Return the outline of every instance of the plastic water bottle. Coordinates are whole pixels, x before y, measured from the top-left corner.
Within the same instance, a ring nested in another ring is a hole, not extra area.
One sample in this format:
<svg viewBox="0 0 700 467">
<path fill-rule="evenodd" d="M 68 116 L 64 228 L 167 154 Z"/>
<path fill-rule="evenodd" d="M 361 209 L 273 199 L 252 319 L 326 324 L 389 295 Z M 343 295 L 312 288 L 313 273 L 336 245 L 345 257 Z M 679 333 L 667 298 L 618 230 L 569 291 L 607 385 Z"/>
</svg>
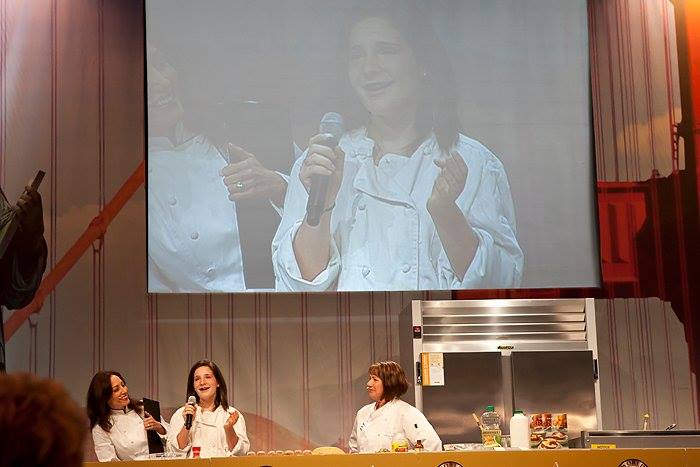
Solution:
<svg viewBox="0 0 700 467">
<path fill-rule="evenodd" d="M 511 417 L 509 426 L 510 431 L 511 448 L 529 449 L 530 445 L 529 422 L 528 417 L 524 415 L 521 410 L 515 410 L 513 416 Z"/>
<path fill-rule="evenodd" d="M 494 409 L 494 405 L 489 405 L 481 417 L 482 442 L 485 447 L 501 447 L 502 445 L 500 423 L 500 415 Z"/>
</svg>

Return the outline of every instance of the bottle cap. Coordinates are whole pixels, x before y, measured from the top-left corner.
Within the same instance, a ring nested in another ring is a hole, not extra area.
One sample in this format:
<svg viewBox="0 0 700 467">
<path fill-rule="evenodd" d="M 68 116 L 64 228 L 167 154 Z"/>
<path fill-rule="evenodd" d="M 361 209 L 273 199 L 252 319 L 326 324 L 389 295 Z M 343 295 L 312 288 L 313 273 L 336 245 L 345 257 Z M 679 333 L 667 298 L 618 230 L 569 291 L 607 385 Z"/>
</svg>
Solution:
<svg viewBox="0 0 700 467">
<path fill-rule="evenodd" d="M 489 405 L 486 407 L 486 411 L 488 412 L 492 412 L 494 411 L 494 407 L 493 405 Z"/>
<path fill-rule="evenodd" d="M 523 411 L 521 410 L 516 410 L 515 409 L 514 414 L 523 414 Z"/>
</svg>

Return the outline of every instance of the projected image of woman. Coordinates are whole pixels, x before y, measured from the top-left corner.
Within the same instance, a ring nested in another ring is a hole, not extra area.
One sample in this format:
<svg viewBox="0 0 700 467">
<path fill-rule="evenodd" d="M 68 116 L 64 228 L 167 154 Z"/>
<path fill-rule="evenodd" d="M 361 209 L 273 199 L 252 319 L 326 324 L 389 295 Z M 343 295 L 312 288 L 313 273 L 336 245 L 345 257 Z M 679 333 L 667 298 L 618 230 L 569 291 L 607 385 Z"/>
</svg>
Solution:
<svg viewBox="0 0 700 467">
<path fill-rule="evenodd" d="M 459 133 L 455 79 L 446 52 L 430 28 L 430 19 L 405 2 L 373 1 L 351 25 L 348 43 L 348 79 L 366 114 L 366 124 L 345 133 L 334 150 L 324 146 L 324 135 L 311 137 L 307 151 L 292 169 L 283 218 L 273 243 L 273 259 L 278 290 L 316 291 L 327 290 L 389 290 L 487 288 L 508 288 L 520 285 L 524 258 L 516 237 L 516 223 L 509 185 L 502 163 L 484 145 Z M 330 177 L 321 223 L 313 228 L 306 221 L 306 203 L 313 173 Z"/>
<path fill-rule="evenodd" d="M 177 91 L 177 73 L 157 48 L 148 47 L 148 268 L 150 292 L 213 292 L 238 291 L 246 289 L 235 202 L 255 198 L 269 199 L 278 205 L 282 204 L 287 182 L 277 173 L 266 169 L 250 154 L 232 145 L 228 159 L 236 162 L 229 164 L 216 147 L 204 136 L 189 131 L 184 125 L 185 113 Z M 241 172 L 246 176 L 240 180 Z"/>
</svg>

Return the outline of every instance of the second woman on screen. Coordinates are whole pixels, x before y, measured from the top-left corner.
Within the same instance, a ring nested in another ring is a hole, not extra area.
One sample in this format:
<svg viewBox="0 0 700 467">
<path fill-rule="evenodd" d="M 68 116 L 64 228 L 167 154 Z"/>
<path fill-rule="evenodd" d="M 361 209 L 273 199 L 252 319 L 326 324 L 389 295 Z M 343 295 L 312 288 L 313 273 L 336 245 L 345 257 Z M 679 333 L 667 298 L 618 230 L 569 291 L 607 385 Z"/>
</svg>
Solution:
<svg viewBox="0 0 700 467">
<path fill-rule="evenodd" d="M 187 453 L 188 457 L 193 457 L 195 448 L 199 448 L 200 457 L 222 457 L 244 455 L 248 452 L 250 445 L 247 435 L 245 422 L 242 414 L 228 404 L 225 380 L 218 366 L 209 360 L 201 360 L 194 364 L 189 373 L 187 383 L 187 396 L 194 396 L 196 404 L 183 406 L 173 415 L 168 436 L 168 444 L 173 451 Z M 186 415 L 192 415 L 192 426 L 188 429 L 185 425 Z"/>
</svg>

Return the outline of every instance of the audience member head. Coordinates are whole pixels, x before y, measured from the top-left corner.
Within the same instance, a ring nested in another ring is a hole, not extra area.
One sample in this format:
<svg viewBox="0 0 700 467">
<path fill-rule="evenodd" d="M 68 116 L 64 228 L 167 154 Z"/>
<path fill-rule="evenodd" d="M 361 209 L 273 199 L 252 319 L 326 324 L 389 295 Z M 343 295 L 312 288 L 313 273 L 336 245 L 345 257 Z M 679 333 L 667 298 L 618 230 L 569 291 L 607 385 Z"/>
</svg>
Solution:
<svg viewBox="0 0 700 467">
<path fill-rule="evenodd" d="M 0 374 L 0 439 L 5 446 L 11 443 L 11 447 L 0 449 L 0 467 L 6 467 L 22 465 L 68 467 L 81 466 L 83 458 L 83 442 L 87 431 L 84 414 L 62 386 L 54 380 L 39 378 L 29 374 Z"/>
</svg>

